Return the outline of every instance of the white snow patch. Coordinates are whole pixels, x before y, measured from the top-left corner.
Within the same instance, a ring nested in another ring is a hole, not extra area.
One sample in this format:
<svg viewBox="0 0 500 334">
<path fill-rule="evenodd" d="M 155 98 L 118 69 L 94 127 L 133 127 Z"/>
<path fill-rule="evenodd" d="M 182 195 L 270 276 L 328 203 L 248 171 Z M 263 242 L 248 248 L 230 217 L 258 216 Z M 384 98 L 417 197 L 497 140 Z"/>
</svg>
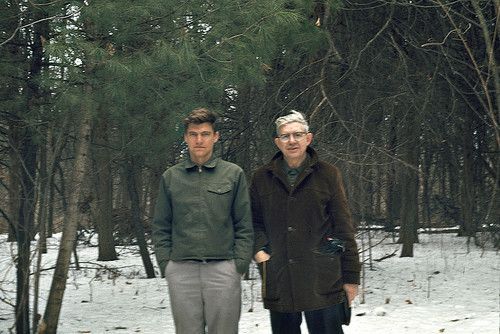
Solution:
<svg viewBox="0 0 500 334">
<path fill-rule="evenodd" d="M 500 280 L 498 254 L 493 250 L 483 250 L 472 247 L 470 252 L 466 253 L 466 240 L 450 234 L 421 234 L 419 244 L 415 244 L 414 258 L 391 257 L 380 262 L 374 262 L 373 270 L 366 268 L 365 304 L 360 304 L 360 296 L 354 300 L 351 325 L 343 327 L 346 334 L 368 333 L 373 334 L 392 333 L 499 334 L 499 298 Z M 70 269 L 58 329 L 59 333 L 174 333 L 166 282 L 163 278 L 146 279 L 139 254 L 135 247 L 117 247 L 121 257 L 118 261 L 106 262 L 97 262 L 97 247 L 78 246 L 78 253 L 82 270 Z M 7 242 L 5 235 L 0 235 L 0 334 L 7 334 L 14 324 L 14 310 L 10 304 L 15 304 L 15 269 L 12 258 L 16 247 Z M 243 301 L 240 334 L 271 333 L 267 309 L 263 309 L 260 294 L 260 280 L 254 267 L 250 275 L 255 279 L 243 282 Z M 52 278 L 52 270 L 42 271 L 40 306 L 42 315 Z M 49 251 L 43 258 L 43 268 L 50 268 L 54 265 L 57 254 L 58 237 L 49 239 Z M 379 258 L 400 248 L 386 239 L 372 251 L 374 258 Z M 382 232 L 376 232 L 376 239 L 382 240 Z M 303 323 L 303 334 L 308 332 Z"/>
</svg>

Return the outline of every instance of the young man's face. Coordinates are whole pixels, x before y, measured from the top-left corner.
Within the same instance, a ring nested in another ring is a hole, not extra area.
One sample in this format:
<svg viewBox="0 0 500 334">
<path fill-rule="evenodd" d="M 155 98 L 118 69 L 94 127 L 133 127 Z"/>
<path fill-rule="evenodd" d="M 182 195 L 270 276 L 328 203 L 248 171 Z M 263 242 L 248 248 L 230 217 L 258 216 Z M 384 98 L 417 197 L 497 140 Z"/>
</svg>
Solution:
<svg viewBox="0 0 500 334">
<path fill-rule="evenodd" d="M 219 133 L 214 131 L 212 123 L 205 122 L 207 123 L 195 124 L 189 124 L 187 129 L 184 135 L 184 139 L 187 144 L 191 159 L 196 164 L 200 165 L 206 162 L 212 156 L 214 144 L 218 141 L 219 137 Z"/>
<path fill-rule="evenodd" d="M 303 125 L 297 122 L 293 122 L 284 125 L 280 127 L 278 135 L 278 138 L 275 138 L 275 143 L 283 154 L 285 159 L 290 162 L 303 160 L 305 158 L 307 146 L 311 143 L 312 139 L 312 134 L 306 132 Z M 286 138 L 285 141 L 279 138 L 279 137 L 285 135 Z"/>
</svg>

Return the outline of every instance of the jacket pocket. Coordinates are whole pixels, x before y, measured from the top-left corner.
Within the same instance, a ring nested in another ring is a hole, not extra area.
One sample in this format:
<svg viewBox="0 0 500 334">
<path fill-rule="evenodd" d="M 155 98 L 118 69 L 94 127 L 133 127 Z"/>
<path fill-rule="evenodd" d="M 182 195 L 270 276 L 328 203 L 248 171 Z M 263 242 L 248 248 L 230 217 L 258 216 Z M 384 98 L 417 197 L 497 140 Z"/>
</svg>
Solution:
<svg viewBox="0 0 500 334">
<path fill-rule="evenodd" d="M 212 183 L 207 185 L 207 191 L 214 194 L 221 195 L 229 193 L 232 189 L 232 185 L 229 183 Z"/>
<path fill-rule="evenodd" d="M 333 256 L 316 254 L 314 257 L 314 273 L 315 271 L 314 280 L 314 289 L 317 294 L 323 295 L 335 293 L 339 292 L 342 289 L 341 272 L 340 256 L 336 255 Z"/>
<path fill-rule="evenodd" d="M 232 183 L 226 182 L 220 182 L 218 183 L 211 183 L 206 185 L 206 190 L 204 198 L 208 213 L 207 217 L 212 220 L 211 224 L 219 224 L 222 222 L 229 222 L 230 217 L 232 210 L 233 198 Z M 214 225 L 214 229 L 215 228 L 220 231 L 220 227 Z"/>
</svg>

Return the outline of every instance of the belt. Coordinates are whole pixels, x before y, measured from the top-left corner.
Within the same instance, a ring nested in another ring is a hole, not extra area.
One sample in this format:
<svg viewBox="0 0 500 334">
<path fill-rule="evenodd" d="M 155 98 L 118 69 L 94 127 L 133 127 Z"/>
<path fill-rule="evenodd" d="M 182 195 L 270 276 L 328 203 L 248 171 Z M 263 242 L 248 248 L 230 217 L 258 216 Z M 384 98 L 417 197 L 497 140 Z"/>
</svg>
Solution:
<svg viewBox="0 0 500 334">
<path fill-rule="evenodd" d="M 201 263 L 206 263 L 217 262 L 224 261 L 227 259 L 190 259 L 185 261 L 191 261 Z"/>
</svg>

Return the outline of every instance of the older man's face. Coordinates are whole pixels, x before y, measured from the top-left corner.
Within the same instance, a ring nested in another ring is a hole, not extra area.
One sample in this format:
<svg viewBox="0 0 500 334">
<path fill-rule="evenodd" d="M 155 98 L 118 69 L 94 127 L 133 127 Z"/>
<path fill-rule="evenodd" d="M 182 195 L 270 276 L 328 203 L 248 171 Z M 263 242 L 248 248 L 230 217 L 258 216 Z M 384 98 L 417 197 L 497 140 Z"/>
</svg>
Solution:
<svg viewBox="0 0 500 334">
<path fill-rule="evenodd" d="M 275 143 L 280 150 L 283 154 L 285 159 L 289 162 L 303 161 L 305 159 L 307 146 L 312 142 L 312 134 L 305 131 L 305 126 L 297 122 L 293 122 L 284 125 L 280 127 L 277 138 L 275 138 Z"/>
</svg>

